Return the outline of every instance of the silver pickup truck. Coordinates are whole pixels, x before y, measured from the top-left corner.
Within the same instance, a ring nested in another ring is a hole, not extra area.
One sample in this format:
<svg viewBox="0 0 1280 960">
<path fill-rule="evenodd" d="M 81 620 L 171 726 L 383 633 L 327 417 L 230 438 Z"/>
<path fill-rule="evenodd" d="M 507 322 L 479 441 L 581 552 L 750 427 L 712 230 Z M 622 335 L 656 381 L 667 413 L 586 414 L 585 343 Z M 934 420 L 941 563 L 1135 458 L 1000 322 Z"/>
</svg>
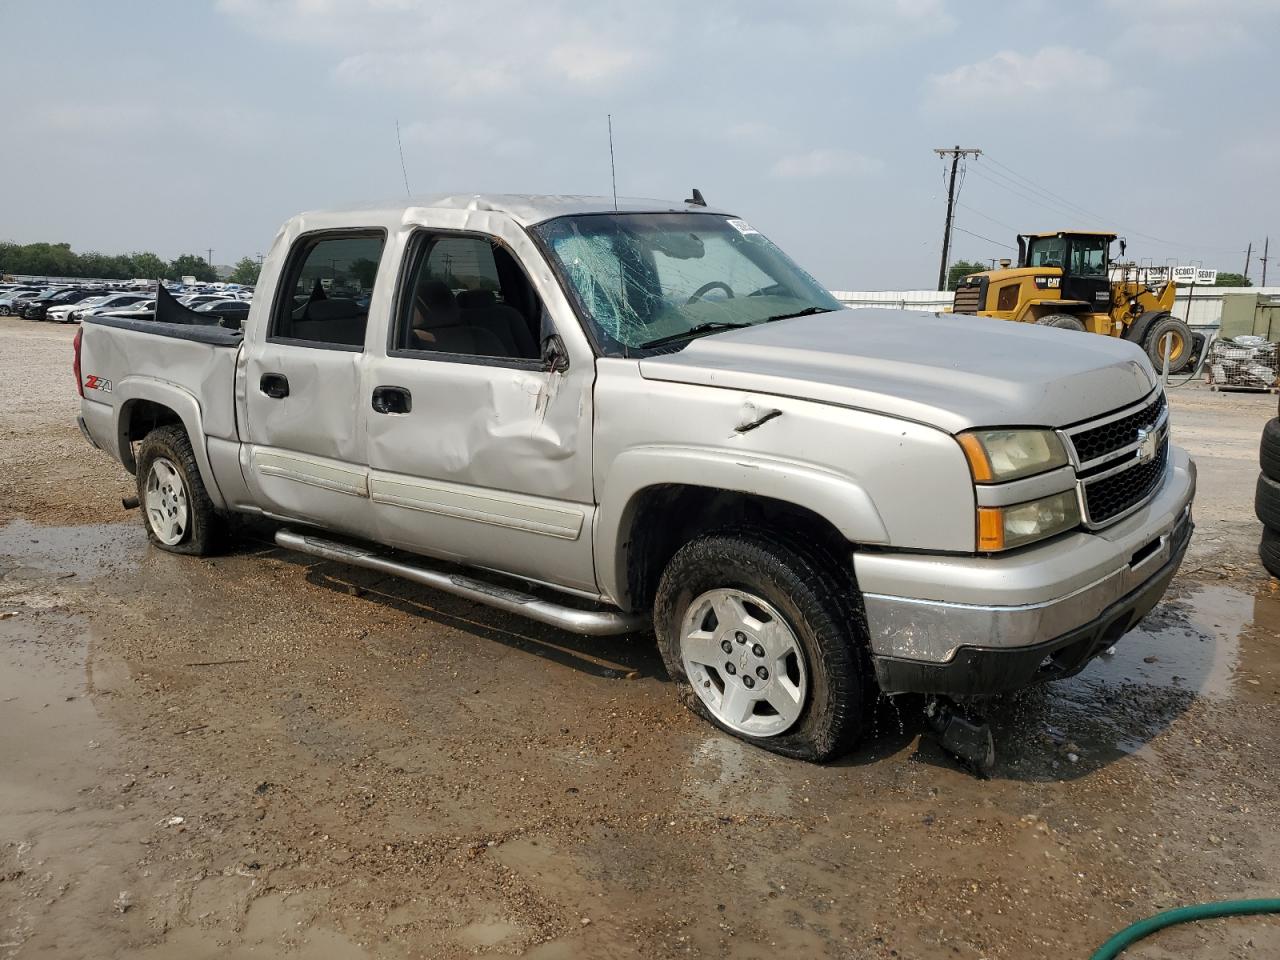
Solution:
<svg viewBox="0 0 1280 960">
<path fill-rule="evenodd" d="M 297 215 L 276 236 L 243 330 L 176 317 L 89 317 L 75 340 L 83 435 L 135 474 L 148 537 L 166 551 L 202 555 L 214 549 L 228 514 L 255 514 L 278 520 L 281 546 L 395 574 L 586 635 L 653 630 L 682 700 L 723 729 L 780 754 L 823 760 L 856 740 L 874 692 L 967 695 L 1006 691 L 1077 672 L 1155 606 L 1182 559 L 1191 534 L 1195 465 L 1170 439 L 1166 397 L 1143 351 L 1125 341 L 1027 325 L 897 310 L 848 310 L 745 220 L 698 203 L 533 196 L 440 196 L 390 206 Z"/>
</svg>

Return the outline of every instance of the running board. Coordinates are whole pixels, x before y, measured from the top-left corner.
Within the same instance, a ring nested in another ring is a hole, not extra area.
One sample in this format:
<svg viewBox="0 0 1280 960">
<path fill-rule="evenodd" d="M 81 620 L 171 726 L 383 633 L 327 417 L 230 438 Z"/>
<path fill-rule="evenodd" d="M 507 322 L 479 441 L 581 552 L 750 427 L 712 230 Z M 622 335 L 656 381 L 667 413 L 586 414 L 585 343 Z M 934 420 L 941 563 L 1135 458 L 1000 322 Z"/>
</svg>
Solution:
<svg viewBox="0 0 1280 960">
<path fill-rule="evenodd" d="M 600 636 L 624 634 L 648 629 L 648 620 L 643 615 L 604 610 L 592 611 L 565 606 L 524 593 L 458 574 L 446 573 L 390 559 L 369 548 L 332 541 L 280 529 L 273 538 L 278 546 L 333 561 L 347 563 L 392 575 L 581 635 Z"/>
</svg>

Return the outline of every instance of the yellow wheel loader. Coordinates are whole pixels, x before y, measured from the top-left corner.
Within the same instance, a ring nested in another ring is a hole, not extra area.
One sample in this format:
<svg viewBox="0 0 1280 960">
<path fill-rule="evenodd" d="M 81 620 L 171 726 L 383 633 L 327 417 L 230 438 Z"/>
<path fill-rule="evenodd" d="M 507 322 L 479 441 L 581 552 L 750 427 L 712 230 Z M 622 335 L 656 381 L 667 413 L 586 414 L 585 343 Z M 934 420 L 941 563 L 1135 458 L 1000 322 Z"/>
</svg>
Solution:
<svg viewBox="0 0 1280 960">
<path fill-rule="evenodd" d="M 1124 338 L 1141 345 L 1158 371 L 1162 369 L 1167 351 L 1169 372 L 1180 372 L 1194 356 L 1199 335 L 1194 335 L 1186 322 L 1170 314 L 1175 295 L 1175 283 L 1165 282 L 1155 291 L 1134 268 L 1112 267 L 1109 249 L 1118 236 L 1104 232 L 1063 231 L 1018 236 L 1018 267 L 1003 261 L 1002 268 L 966 276 L 956 289 L 953 312 L 1006 319 Z M 1125 241 L 1120 239 L 1120 255 L 1124 255 Z"/>
</svg>

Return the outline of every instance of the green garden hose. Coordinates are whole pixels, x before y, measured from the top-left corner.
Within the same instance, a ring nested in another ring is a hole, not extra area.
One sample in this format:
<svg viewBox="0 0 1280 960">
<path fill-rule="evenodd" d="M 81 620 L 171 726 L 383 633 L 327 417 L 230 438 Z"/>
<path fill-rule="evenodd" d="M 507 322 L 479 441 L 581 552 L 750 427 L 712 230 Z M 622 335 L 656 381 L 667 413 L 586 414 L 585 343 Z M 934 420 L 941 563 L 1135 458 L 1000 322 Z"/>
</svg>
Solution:
<svg viewBox="0 0 1280 960">
<path fill-rule="evenodd" d="M 1267 899 L 1233 900 L 1182 907 L 1165 911 L 1130 925 L 1107 940 L 1093 955 L 1091 960 L 1113 960 L 1130 945 L 1161 929 L 1181 923 L 1233 916 L 1273 913 L 1280 913 L 1280 897 Z"/>
</svg>

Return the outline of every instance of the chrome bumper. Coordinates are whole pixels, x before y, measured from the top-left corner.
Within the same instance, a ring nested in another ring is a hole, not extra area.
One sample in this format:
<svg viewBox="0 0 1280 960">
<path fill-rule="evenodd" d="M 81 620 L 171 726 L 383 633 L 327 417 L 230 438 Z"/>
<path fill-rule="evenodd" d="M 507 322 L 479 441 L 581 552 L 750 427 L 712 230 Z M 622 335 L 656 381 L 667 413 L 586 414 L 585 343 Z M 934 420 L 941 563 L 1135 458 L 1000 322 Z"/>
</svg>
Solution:
<svg viewBox="0 0 1280 960">
<path fill-rule="evenodd" d="M 1004 557 L 960 557 L 858 552 L 853 561 L 863 596 L 873 657 L 937 664 L 950 663 L 962 649 L 997 651 L 1036 647 L 1076 632 L 1159 578 L 1171 578 L 1185 548 L 1196 481 L 1195 465 L 1183 450 L 1172 447 L 1166 475 L 1155 498 L 1131 517 L 1098 532 L 1076 532 Z"/>
</svg>

